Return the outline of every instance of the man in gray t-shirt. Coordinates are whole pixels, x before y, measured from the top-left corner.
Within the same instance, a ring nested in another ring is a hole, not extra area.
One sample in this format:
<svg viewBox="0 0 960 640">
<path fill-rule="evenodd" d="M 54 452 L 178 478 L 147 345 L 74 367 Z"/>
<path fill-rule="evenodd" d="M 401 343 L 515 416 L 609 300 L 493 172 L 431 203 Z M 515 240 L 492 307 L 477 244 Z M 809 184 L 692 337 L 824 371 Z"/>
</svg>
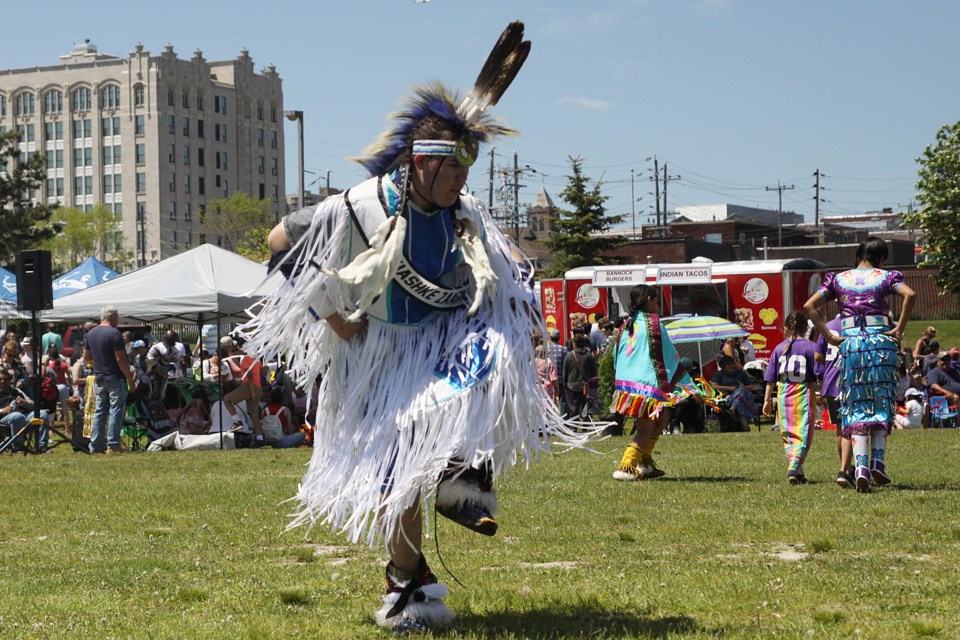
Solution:
<svg viewBox="0 0 960 640">
<path fill-rule="evenodd" d="M 86 333 L 84 338 L 83 361 L 93 361 L 95 405 L 89 449 L 91 453 L 111 452 L 115 454 L 124 450 L 120 438 L 128 390 L 135 387 L 135 381 L 126 354 L 123 338 L 117 327 L 119 318 L 117 308 L 109 305 L 101 309 L 101 323 Z"/>
</svg>

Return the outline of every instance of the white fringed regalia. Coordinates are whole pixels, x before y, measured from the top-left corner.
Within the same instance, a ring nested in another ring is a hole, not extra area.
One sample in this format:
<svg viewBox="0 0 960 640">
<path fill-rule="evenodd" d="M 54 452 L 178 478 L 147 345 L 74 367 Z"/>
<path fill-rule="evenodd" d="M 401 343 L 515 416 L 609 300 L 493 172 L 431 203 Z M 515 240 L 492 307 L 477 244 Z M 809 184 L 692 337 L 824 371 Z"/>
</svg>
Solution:
<svg viewBox="0 0 960 640">
<path fill-rule="evenodd" d="M 527 462 L 555 446 L 582 446 L 592 434 L 564 421 L 539 382 L 530 335 L 539 322 L 532 291 L 504 236 L 472 196 L 462 195 L 455 207 L 423 213 L 401 198 L 401 171 L 369 180 L 343 194 L 326 199 L 317 209 L 309 231 L 290 254 L 296 256 L 292 278 L 264 301 L 243 331 L 252 352 L 269 357 L 285 353 L 290 373 L 301 386 L 321 378 L 315 416 L 314 453 L 296 497 L 302 506 L 290 526 L 321 522 L 371 546 L 394 536 L 401 512 L 421 500 L 432 501 L 440 474 L 454 458 L 476 468 L 488 463 L 495 478 L 521 459 Z M 336 312 L 345 318 L 367 317 L 369 326 L 348 340 L 341 339 L 323 319 Z"/>
</svg>

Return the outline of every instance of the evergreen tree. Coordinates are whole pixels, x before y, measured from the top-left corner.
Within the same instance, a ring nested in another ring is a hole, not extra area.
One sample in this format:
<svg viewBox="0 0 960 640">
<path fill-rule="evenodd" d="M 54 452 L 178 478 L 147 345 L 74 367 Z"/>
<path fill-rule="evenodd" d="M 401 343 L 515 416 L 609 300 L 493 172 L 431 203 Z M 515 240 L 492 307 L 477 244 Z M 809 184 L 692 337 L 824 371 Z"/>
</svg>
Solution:
<svg viewBox="0 0 960 640">
<path fill-rule="evenodd" d="M 58 229 L 50 222 L 54 206 L 36 202 L 37 190 L 43 183 L 46 175 L 45 159 L 42 154 L 34 153 L 22 160 L 18 146 L 19 134 L 14 131 L 0 133 L 0 262 L 11 263 L 17 251 L 39 248 L 42 242 L 54 235 Z"/>
<path fill-rule="evenodd" d="M 960 180 L 960 122 L 942 127 L 938 132 L 935 144 L 927 147 L 921 157 L 916 160 L 920 166 L 917 185 L 918 192 L 917 197 L 922 206 L 917 211 L 904 216 L 904 226 L 915 226 L 921 230 L 921 242 L 929 259 L 921 266 L 931 266 L 939 269 L 933 280 L 945 290 L 960 292 L 960 261 L 956 260 L 960 252 Z"/>
<path fill-rule="evenodd" d="M 624 242 L 623 238 L 600 235 L 624 220 L 622 215 L 608 215 L 604 205 L 608 198 L 601 193 L 601 180 L 591 186 L 590 181 L 582 172 L 583 160 L 578 157 L 570 157 L 572 175 L 567 176 L 568 184 L 559 197 L 571 206 L 572 210 L 559 210 L 554 230 L 544 242 L 553 254 L 553 261 L 545 274 L 549 276 L 560 276 L 570 269 L 583 266 L 616 263 L 615 259 L 603 257 L 603 253 L 621 246 Z"/>
</svg>

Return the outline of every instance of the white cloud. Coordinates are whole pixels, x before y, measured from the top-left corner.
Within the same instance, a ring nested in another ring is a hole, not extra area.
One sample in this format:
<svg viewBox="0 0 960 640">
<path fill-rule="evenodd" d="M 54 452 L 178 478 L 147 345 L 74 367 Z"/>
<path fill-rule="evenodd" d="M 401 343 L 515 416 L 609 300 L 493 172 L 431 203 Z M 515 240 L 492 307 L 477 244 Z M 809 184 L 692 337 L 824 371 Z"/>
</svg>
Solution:
<svg viewBox="0 0 960 640">
<path fill-rule="evenodd" d="M 557 104 L 568 105 L 572 105 L 583 108 L 592 110 L 603 111 L 611 109 L 614 105 L 612 103 L 602 100 L 583 97 L 564 97 L 557 100 Z"/>
</svg>

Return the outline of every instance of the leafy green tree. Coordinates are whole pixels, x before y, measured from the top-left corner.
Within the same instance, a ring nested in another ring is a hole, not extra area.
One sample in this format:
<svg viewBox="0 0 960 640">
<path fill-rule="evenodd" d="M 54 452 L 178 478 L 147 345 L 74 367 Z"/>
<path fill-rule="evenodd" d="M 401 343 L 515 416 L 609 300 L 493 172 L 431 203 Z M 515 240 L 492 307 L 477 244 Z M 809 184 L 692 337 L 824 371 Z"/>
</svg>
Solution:
<svg viewBox="0 0 960 640">
<path fill-rule="evenodd" d="M 960 293 L 960 261 L 956 260 L 960 252 L 960 122 L 942 127 L 937 133 L 935 144 L 928 146 L 917 161 L 920 166 L 918 171 L 917 198 L 921 205 L 919 209 L 904 216 L 904 226 L 911 226 L 920 229 L 920 240 L 929 258 L 922 266 L 936 267 L 939 271 L 933 278 L 942 289 Z"/>
<path fill-rule="evenodd" d="M 57 229 L 50 221 L 55 206 L 35 202 L 35 197 L 46 176 L 45 159 L 42 154 L 33 153 L 22 163 L 18 146 L 19 136 L 16 131 L 0 133 L 0 262 L 9 263 L 13 261 L 15 252 L 24 249 L 39 248 L 42 242 L 55 234 Z"/>
<path fill-rule="evenodd" d="M 253 255 L 260 251 L 266 251 L 265 246 L 266 235 L 273 225 L 273 215 L 270 211 L 270 199 L 258 200 L 238 191 L 226 198 L 211 201 L 205 210 L 199 213 L 201 241 L 218 244 L 223 248 L 244 255 Z"/>
<path fill-rule="evenodd" d="M 572 175 L 567 176 L 568 184 L 559 197 L 571 206 L 572 210 L 559 210 L 554 230 L 544 242 L 553 254 L 553 261 L 545 274 L 549 276 L 558 276 L 573 268 L 584 266 L 613 263 L 614 259 L 602 257 L 603 253 L 621 246 L 625 241 L 621 238 L 601 235 L 613 226 L 623 221 L 623 215 L 608 215 L 604 205 L 608 198 L 601 193 L 601 180 L 592 185 L 582 170 L 582 158 L 570 157 Z"/>
<path fill-rule="evenodd" d="M 90 256 L 94 256 L 116 271 L 122 272 L 132 265 L 132 252 L 123 249 L 122 222 L 121 214 L 114 214 L 107 205 L 99 204 L 88 213 L 72 207 L 58 208 L 55 216 L 57 225 L 61 227 L 61 232 L 48 240 L 42 245 L 51 252 L 54 263 L 64 270 L 69 270 Z"/>
</svg>

